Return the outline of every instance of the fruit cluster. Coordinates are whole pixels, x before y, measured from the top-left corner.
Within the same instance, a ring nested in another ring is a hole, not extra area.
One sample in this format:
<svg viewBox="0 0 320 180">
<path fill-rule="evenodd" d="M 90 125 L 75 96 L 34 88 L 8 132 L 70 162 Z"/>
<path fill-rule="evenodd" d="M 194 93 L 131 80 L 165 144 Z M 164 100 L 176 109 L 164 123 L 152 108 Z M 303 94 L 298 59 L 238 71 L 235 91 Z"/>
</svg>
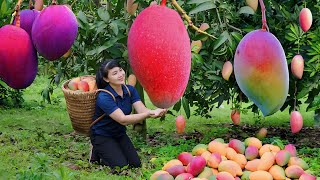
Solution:
<svg viewBox="0 0 320 180">
<path fill-rule="evenodd" d="M 151 175 L 150 180 L 161 180 L 165 179 L 178 180 L 244 180 L 287 180 L 291 179 L 308 180 L 316 180 L 316 177 L 307 172 L 309 167 L 305 161 L 297 156 L 297 152 L 295 146 L 291 144 L 286 145 L 283 150 L 278 146 L 271 144 L 264 144 L 258 139 L 254 137 L 249 137 L 243 142 L 234 138 L 228 143 L 224 143 L 224 140 L 220 138 L 215 139 L 208 144 L 199 144 L 194 147 L 191 152 L 181 152 L 176 159 L 171 160 L 164 164 L 162 170 L 157 171 Z"/>
<path fill-rule="evenodd" d="M 97 90 L 97 87 L 95 78 L 91 76 L 83 76 L 81 77 L 77 77 L 70 80 L 68 84 L 68 88 L 71 90 L 81 92 L 91 92 Z"/>
<path fill-rule="evenodd" d="M 16 7 L 15 17 L 13 23 L 0 28 L 0 77 L 9 87 L 16 89 L 23 89 L 31 85 L 35 78 L 38 71 L 38 53 L 46 59 L 49 60 L 56 60 L 63 56 L 66 57 L 71 53 L 70 49 L 77 36 L 78 30 L 78 25 L 76 17 L 68 5 L 57 5 L 54 2 L 43 9 L 43 0 L 36 0 L 34 10 L 30 3 L 30 9 L 25 9 L 20 12 L 20 5 L 21 1 L 19 1 Z"/>
</svg>

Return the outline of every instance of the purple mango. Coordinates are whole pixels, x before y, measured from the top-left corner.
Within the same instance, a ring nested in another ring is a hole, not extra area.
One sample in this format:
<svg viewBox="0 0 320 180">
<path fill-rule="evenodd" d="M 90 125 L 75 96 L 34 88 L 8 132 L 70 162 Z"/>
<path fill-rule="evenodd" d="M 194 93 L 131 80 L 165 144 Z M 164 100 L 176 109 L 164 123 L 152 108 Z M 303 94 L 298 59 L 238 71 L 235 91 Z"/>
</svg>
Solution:
<svg viewBox="0 0 320 180">
<path fill-rule="evenodd" d="M 41 11 L 39 15 L 35 20 L 32 29 L 32 40 L 35 47 L 39 53 L 45 58 L 52 61 L 57 59 L 64 55 L 71 47 L 75 40 L 78 32 L 78 25 L 76 17 L 72 11 L 68 7 L 64 5 L 51 5 Z"/>
<path fill-rule="evenodd" d="M 39 14 L 40 12 L 38 10 L 32 9 L 34 10 L 27 9 L 20 11 L 20 27 L 23 29 L 31 36 L 32 26 L 34 22 L 34 21 Z M 16 19 L 14 19 L 13 24 L 14 26 L 16 23 Z"/>
<path fill-rule="evenodd" d="M 22 89 L 27 87 L 32 84 L 36 76 L 38 68 L 38 63 L 36 50 L 35 50 L 30 37 L 26 31 L 19 27 L 12 25 L 6 25 L 0 28 L 0 78 L 11 87 L 15 89 Z"/>
</svg>

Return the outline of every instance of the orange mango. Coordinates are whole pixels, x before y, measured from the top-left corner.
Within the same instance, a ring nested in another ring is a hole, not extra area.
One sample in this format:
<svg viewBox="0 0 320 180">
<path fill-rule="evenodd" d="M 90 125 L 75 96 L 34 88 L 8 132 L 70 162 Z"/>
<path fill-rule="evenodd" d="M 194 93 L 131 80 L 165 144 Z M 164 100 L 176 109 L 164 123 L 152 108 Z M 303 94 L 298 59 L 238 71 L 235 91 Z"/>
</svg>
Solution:
<svg viewBox="0 0 320 180">
<path fill-rule="evenodd" d="M 250 179 L 251 180 L 273 180 L 273 178 L 271 174 L 265 171 L 254 171 L 256 172 L 252 172 L 249 177 Z"/>
<path fill-rule="evenodd" d="M 173 166 L 178 165 L 183 165 L 182 162 L 177 159 L 173 159 L 171 160 L 166 163 L 165 164 L 162 168 L 163 171 L 164 169 L 164 171 Z"/>
<path fill-rule="evenodd" d="M 244 142 L 246 147 L 250 146 L 254 146 L 257 147 L 258 151 L 262 146 L 262 142 L 257 138 L 253 137 L 250 137 L 246 139 L 245 140 Z"/>
<path fill-rule="evenodd" d="M 261 157 L 261 163 L 259 164 L 257 169 L 260 170 L 264 171 L 268 171 L 273 165 L 275 162 L 275 157 L 273 153 L 271 152 L 268 152 L 264 153 Z"/>
<path fill-rule="evenodd" d="M 219 172 L 229 172 L 233 177 L 240 176 L 243 174 L 241 167 L 236 162 L 229 160 L 225 160 L 227 161 L 223 161 L 219 164 L 218 169 Z"/>
<path fill-rule="evenodd" d="M 218 153 L 222 156 L 226 156 L 226 148 L 224 144 L 220 142 L 216 141 L 211 141 L 208 145 L 208 150 L 212 153 Z"/>
<path fill-rule="evenodd" d="M 274 180 L 285 180 L 286 177 L 285 172 L 283 168 L 277 165 L 273 165 L 269 170 L 269 172 L 272 176 Z"/>
</svg>

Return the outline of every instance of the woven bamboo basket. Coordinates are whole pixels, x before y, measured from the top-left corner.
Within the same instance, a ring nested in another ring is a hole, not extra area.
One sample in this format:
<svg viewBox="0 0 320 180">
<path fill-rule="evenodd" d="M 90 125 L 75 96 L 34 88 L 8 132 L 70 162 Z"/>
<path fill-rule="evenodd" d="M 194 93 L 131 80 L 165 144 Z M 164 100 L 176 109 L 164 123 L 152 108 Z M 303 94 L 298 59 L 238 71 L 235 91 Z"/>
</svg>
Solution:
<svg viewBox="0 0 320 180">
<path fill-rule="evenodd" d="M 72 125 L 72 126 L 76 133 L 84 135 L 89 136 L 90 126 L 93 121 L 93 116 L 95 112 L 95 107 L 96 97 L 97 91 L 85 92 L 73 91 L 68 88 L 68 84 L 71 80 L 67 80 L 67 81 L 63 83 L 62 88 L 66 102 L 67 109 Z M 86 77 L 88 76 L 83 76 L 80 78 Z M 94 78 L 96 77 L 94 76 L 90 76 Z"/>
</svg>

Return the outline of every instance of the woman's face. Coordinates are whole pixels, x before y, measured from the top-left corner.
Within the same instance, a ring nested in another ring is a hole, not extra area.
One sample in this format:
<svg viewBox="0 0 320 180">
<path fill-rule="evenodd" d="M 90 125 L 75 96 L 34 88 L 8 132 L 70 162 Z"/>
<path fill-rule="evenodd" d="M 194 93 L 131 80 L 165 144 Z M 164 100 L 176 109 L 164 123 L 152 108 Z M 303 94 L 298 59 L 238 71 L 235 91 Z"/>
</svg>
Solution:
<svg viewBox="0 0 320 180">
<path fill-rule="evenodd" d="M 108 72 L 107 82 L 112 83 L 110 84 L 118 85 L 125 84 L 125 72 L 122 68 L 118 67 L 113 67 L 115 68 L 110 69 Z"/>
</svg>

